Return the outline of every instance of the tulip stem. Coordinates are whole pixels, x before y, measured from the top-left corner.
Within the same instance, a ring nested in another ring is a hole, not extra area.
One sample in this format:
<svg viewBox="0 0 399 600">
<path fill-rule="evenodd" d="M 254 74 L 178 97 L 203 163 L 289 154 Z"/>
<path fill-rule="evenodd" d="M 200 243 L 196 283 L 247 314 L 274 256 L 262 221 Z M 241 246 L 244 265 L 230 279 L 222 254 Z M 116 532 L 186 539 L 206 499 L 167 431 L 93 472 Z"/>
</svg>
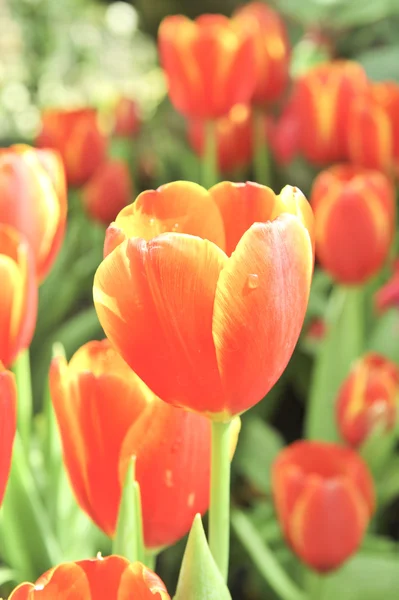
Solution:
<svg viewBox="0 0 399 600">
<path fill-rule="evenodd" d="M 217 183 L 218 179 L 217 158 L 217 148 L 216 129 L 215 122 L 211 120 L 205 121 L 205 149 L 202 160 L 202 186 L 208 189 Z"/>
<path fill-rule="evenodd" d="M 306 583 L 307 595 L 309 600 L 323 600 L 323 592 L 327 576 L 314 571 L 307 571 Z"/>
<path fill-rule="evenodd" d="M 254 158 L 253 166 L 255 182 L 265 185 L 271 185 L 270 160 L 265 131 L 265 117 L 263 110 L 258 108 L 254 108 L 252 120 L 253 132 Z"/>
<path fill-rule="evenodd" d="M 231 519 L 233 530 L 261 575 L 278 596 L 284 600 L 305 600 L 306 596 L 295 584 L 289 577 L 285 571 L 276 559 L 274 555 L 249 518 L 241 510 L 233 509 Z"/>
<path fill-rule="evenodd" d="M 25 451 L 28 457 L 29 449 L 33 406 L 31 380 L 30 359 L 29 348 L 21 351 L 13 366 L 13 371 L 15 375 L 18 395 L 18 428 Z"/>
<path fill-rule="evenodd" d="M 230 527 L 229 515 L 230 509 L 230 457 L 231 431 L 232 421 L 226 423 L 218 422 L 212 422 L 212 439 L 211 480 L 209 520 L 209 545 L 214 559 L 219 568 L 224 580 L 227 581 L 229 558 L 229 549 Z"/>
</svg>

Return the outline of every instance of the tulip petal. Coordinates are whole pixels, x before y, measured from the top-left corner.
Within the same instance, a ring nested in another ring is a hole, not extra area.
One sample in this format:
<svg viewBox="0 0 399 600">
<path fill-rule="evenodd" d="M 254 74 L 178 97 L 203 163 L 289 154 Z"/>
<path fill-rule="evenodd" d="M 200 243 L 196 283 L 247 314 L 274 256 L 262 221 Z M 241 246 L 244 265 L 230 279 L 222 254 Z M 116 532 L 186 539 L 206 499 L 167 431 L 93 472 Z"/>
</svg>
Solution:
<svg viewBox="0 0 399 600">
<path fill-rule="evenodd" d="M 216 291 L 213 321 L 213 332 L 219 369 L 226 396 L 229 400 L 229 411 L 233 414 L 238 414 L 260 400 L 276 382 L 286 367 L 296 344 L 303 322 L 308 300 L 313 265 L 312 248 L 308 232 L 296 217 L 285 214 L 272 222 L 264 224 L 255 223 L 244 235 L 221 272 Z"/>
<path fill-rule="evenodd" d="M 111 599 L 119 597 L 118 592 L 122 577 L 124 572 L 129 566 L 129 562 L 124 557 L 112 555 L 105 558 L 100 558 L 80 561 L 79 565 L 85 574 L 87 579 L 90 591 L 84 600 L 94 600 L 102 598 Z"/>
<path fill-rule="evenodd" d="M 200 411 L 223 405 L 222 390 L 211 329 L 214 298 L 218 277 L 227 257 L 217 246 L 206 240 L 187 235 L 170 233 L 161 235 L 147 243 L 142 239 L 132 238 L 115 249 L 102 263 L 96 273 L 94 284 L 94 300 L 98 316 L 108 338 L 124 359 L 153 391 L 165 401 Z"/>
<path fill-rule="evenodd" d="M 85 573 L 77 563 L 64 563 L 54 568 L 45 574 L 36 581 L 34 588 L 30 593 L 29 600 L 63 600 L 88 600 L 90 597 L 90 591 Z"/>
<path fill-rule="evenodd" d="M 117 600 L 142 600 L 171 600 L 163 583 L 159 577 L 138 561 L 129 565 L 122 575 Z"/>
<path fill-rule="evenodd" d="M 17 393 L 14 375 L 10 372 L 5 370 L 0 362 L 0 504 L 2 502 L 10 470 L 13 444 L 16 428 L 16 405 Z"/>
</svg>

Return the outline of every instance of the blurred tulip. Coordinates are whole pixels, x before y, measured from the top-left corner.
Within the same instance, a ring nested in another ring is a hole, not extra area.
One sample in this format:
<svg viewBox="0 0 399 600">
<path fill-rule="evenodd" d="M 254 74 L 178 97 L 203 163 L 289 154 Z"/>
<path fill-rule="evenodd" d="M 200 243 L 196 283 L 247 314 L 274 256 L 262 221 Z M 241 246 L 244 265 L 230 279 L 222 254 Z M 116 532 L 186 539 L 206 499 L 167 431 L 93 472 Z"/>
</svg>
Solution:
<svg viewBox="0 0 399 600">
<path fill-rule="evenodd" d="M 287 541 L 301 560 L 316 571 L 327 572 L 335 569 L 357 551 L 374 510 L 375 502 L 373 482 L 370 474 L 363 460 L 351 449 L 323 442 L 299 441 L 284 449 L 275 460 L 272 470 L 272 479 L 276 509 Z"/>
<path fill-rule="evenodd" d="M 238 104 L 233 107 L 227 115 L 216 120 L 215 125 L 215 130 L 217 149 L 218 170 L 223 173 L 230 172 L 246 166 L 251 162 L 253 150 L 252 127 L 251 113 L 250 108 L 242 104 Z M 188 139 L 195 152 L 201 157 L 205 154 L 205 130 L 206 124 L 203 120 L 195 119 L 188 122 Z"/>
<path fill-rule="evenodd" d="M 371 87 L 374 100 L 381 109 L 384 110 L 389 119 L 392 144 L 393 165 L 396 176 L 399 176 L 399 84 L 396 82 L 387 82 L 373 83 Z"/>
<path fill-rule="evenodd" d="M 212 416 L 215 420 L 225 420 L 248 409 L 262 398 L 276 382 L 285 368 L 297 342 L 306 309 L 313 266 L 311 210 L 304 196 L 297 190 L 288 186 L 277 197 L 270 188 L 251 183 L 244 184 L 220 183 L 208 191 L 194 183 L 175 182 L 141 194 L 134 204 L 124 209 L 107 231 L 105 246 L 106 257 L 97 272 L 94 285 L 94 300 L 100 321 L 108 337 L 126 361 L 164 401 Z"/>
<path fill-rule="evenodd" d="M 58 153 L 48 150 L 39 150 L 23 145 L 15 145 L 5 149 L 0 149 L 0 223 L 7 224 L 18 230 L 28 241 L 34 255 L 36 266 L 36 275 L 39 282 L 47 275 L 58 253 L 63 239 L 66 220 L 67 206 L 65 176 L 63 166 Z"/>
<path fill-rule="evenodd" d="M 262 2 L 251 2 L 235 11 L 234 20 L 245 25 L 252 33 L 255 43 L 256 85 L 252 98 L 255 104 L 267 104 L 279 98 L 287 86 L 289 75 L 290 47 L 284 21 L 276 11 Z"/>
<path fill-rule="evenodd" d="M 63 357 L 54 359 L 50 371 L 50 386 L 52 399 L 60 431 L 66 467 L 79 505 L 105 533 L 112 536 L 115 530 L 121 495 L 121 489 L 131 456 L 136 456 L 136 477 L 141 489 L 144 532 L 144 540 L 147 547 L 154 548 L 172 544 L 189 531 L 195 514 L 206 512 L 209 502 L 210 424 L 206 418 L 170 406 L 158 399 L 112 348 L 107 339 L 101 342 L 90 342 L 78 349 L 68 365 Z"/>
<path fill-rule="evenodd" d="M 30 247 L 25 239 L 15 229 L 10 226 L 0 223 L 0 280 L 1 284 L 0 303 L 0 360 L 7 366 L 11 365 L 21 350 L 26 349 L 30 344 L 35 328 L 37 312 L 37 299 L 38 293 L 34 269 L 34 261 Z"/>
<path fill-rule="evenodd" d="M 125 97 L 121 97 L 116 105 L 114 115 L 115 119 L 113 131 L 113 134 L 118 137 L 125 137 L 129 138 L 134 137 L 138 134 L 141 126 L 141 122 L 139 114 L 139 110 L 137 104 L 134 100 Z"/>
<path fill-rule="evenodd" d="M 270 123 L 268 132 L 268 136 L 272 152 L 277 163 L 284 166 L 290 163 L 297 154 L 299 150 L 299 139 L 300 125 L 294 97 L 292 97 L 286 104 L 277 120 Z"/>
<path fill-rule="evenodd" d="M 17 587 L 9 596 L 9 600 L 99 600 L 105 598 L 109 600 L 126 600 L 130 599 L 145 600 L 170 600 L 170 596 L 160 578 L 142 564 L 138 562 L 131 563 L 123 557 L 113 555 L 105 558 L 99 556 L 95 559 L 64 563 L 57 565 L 38 579 L 35 584 L 31 583 L 24 583 Z"/>
<path fill-rule="evenodd" d="M 393 186 L 387 177 L 380 172 L 349 165 L 336 165 L 320 173 L 314 181 L 311 197 L 311 203 L 314 211 L 315 221 L 316 253 L 322 267 L 339 282 L 345 284 L 361 284 L 378 272 L 386 260 L 393 236 L 395 224 L 395 202 Z"/>
<path fill-rule="evenodd" d="M 383 425 L 388 431 L 395 426 L 399 396 L 399 368 L 392 362 L 378 354 L 368 353 L 356 362 L 347 378 L 341 386 L 337 400 L 337 422 L 341 436 L 350 446 L 357 447 L 363 443 L 376 425 Z"/>
<path fill-rule="evenodd" d="M 393 272 L 391 277 L 388 282 L 381 287 L 378 291 L 375 296 L 375 303 L 376 307 L 379 312 L 383 312 L 391 308 L 399 308 L 399 260 L 396 260 L 393 268 Z"/>
<path fill-rule="evenodd" d="M 86 182 L 104 161 L 106 157 L 107 140 L 98 125 L 96 110 L 88 108 L 76 110 L 46 110 L 42 115 L 42 129 L 36 141 L 38 146 L 53 148 L 59 151 L 63 159 L 69 185 L 80 186 Z"/>
<path fill-rule="evenodd" d="M 255 84 L 256 70 L 254 58 L 255 52 L 251 31 L 235 21 L 221 15 L 202 15 L 193 21 L 181 15 L 167 16 L 161 23 L 158 37 L 161 62 L 166 74 L 171 102 L 178 111 L 190 118 L 212 119 L 225 115 L 237 103 L 248 103 L 252 96 Z"/>
<path fill-rule="evenodd" d="M 350 108 L 355 98 L 367 91 L 368 83 L 366 75 L 363 69 L 359 64 L 349 61 L 334 61 L 322 64 L 310 70 L 297 80 L 295 91 L 295 102 L 300 126 L 299 143 L 301 151 L 309 161 L 318 165 L 346 159 L 348 151 L 347 146 L 350 133 L 349 125 Z"/>
<path fill-rule="evenodd" d="M 324 319 L 320 318 L 314 318 L 310 323 L 306 333 L 306 337 L 311 341 L 317 341 L 315 342 L 321 341 L 325 337 L 327 329 L 326 323 Z"/>
<path fill-rule="evenodd" d="M 131 179 L 128 167 L 124 161 L 120 160 L 109 160 L 100 166 L 83 189 L 82 200 L 87 213 L 94 219 L 107 225 L 116 218 L 117 215 L 130 200 L 133 192 Z"/>
<path fill-rule="evenodd" d="M 3 499 L 8 480 L 11 464 L 13 443 L 16 430 L 17 392 L 14 376 L 12 372 L 6 370 L 0 361 L 0 421 L 1 425 L 0 446 L 0 505 Z"/>
</svg>

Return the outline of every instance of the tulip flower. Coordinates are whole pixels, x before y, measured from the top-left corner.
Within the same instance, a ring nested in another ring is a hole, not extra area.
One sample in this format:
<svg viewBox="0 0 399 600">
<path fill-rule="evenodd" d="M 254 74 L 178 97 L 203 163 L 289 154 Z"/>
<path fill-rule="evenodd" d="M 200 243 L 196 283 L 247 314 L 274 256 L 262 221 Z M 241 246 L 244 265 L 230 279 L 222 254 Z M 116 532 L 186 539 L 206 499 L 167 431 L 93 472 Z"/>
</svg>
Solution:
<svg viewBox="0 0 399 600">
<path fill-rule="evenodd" d="M 312 239 L 312 214 L 307 201 L 299 191 L 288 186 L 277 197 L 270 188 L 251 183 L 244 184 L 220 183 L 208 191 L 193 183 L 175 182 L 141 194 L 133 205 L 124 209 L 107 231 L 105 247 L 106 257 L 96 273 L 94 285 L 94 301 L 99 318 L 108 338 L 126 361 L 158 396 L 167 402 L 209 415 L 214 419 L 224 421 L 246 410 L 263 398 L 283 372 L 297 342 L 306 309 L 313 266 Z"/>
<path fill-rule="evenodd" d="M 59 564 L 40 577 L 35 583 L 24 583 L 18 586 L 9 596 L 9 600 L 73 600 L 99 600 L 104 597 L 113 600 L 126 600 L 135 598 L 142 600 L 171 600 L 164 584 L 158 576 L 139 562 L 129 563 L 129 561 L 121 556 L 112 555 L 105 558 L 99 556 L 95 559 L 84 560 Z"/>
<path fill-rule="evenodd" d="M 194 515 L 207 511 L 209 500 L 210 426 L 208 419 L 170 406 L 160 400 L 126 364 L 105 339 L 101 342 L 90 342 L 79 349 L 68 364 L 63 358 L 54 358 L 50 371 L 50 390 L 60 432 L 66 468 L 79 505 L 106 534 L 114 536 L 124 479 L 131 457 L 136 456 L 136 479 L 140 485 L 142 502 L 144 541 L 147 548 L 157 548 L 174 543 L 189 531 Z"/>
<path fill-rule="evenodd" d="M 116 105 L 114 113 L 115 122 L 114 123 L 113 134 L 118 137 L 124 137 L 128 138 L 136 136 L 140 130 L 141 124 L 137 103 L 133 100 L 125 97 L 121 97 Z"/>
<path fill-rule="evenodd" d="M 290 163 L 299 151 L 299 136 L 300 126 L 294 96 L 286 104 L 277 120 L 269 122 L 269 140 L 272 152 L 277 163 L 284 166 Z"/>
<path fill-rule="evenodd" d="M 395 308 L 399 307 L 399 260 L 396 260 L 393 267 L 393 272 L 391 277 L 388 282 L 383 285 L 378 291 L 375 296 L 375 302 L 377 310 L 381 313 L 391 308 Z"/>
<path fill-rule="evenodd" d="M 12 226 L 25 236 L 32 249 L 36 264 L 36 275 L 39 282 L 47 275 L 59 251 L 64 233 L 67 209 L 65 177 L 62 163 L 58 153 L 48 150 L 39 150 L 23 145 L 15 145 L 5 149 L 0 149 L 0 222 Z"/>
<path fill-rule="evenodd" d="M 241 25 L 237 22 L 221 15 L 202 15 L 193 21 L 181 15 L 165 17 L 160 26 L 158 38 L 161 63 L 165 70 L 171 102 L 178 111 L 190 118 L 215 119 L 228 113 L 236 103 L 249 103 L 254 90 L 256 71 L 254 56 L 255 49 L 250 29 Z"/>
<path fill-rule="evenodd" d="M 0 504 L 2 503 L 7 483 L 11 465 L 13 443 L 16 430 L 17 394 L 15 379 L 13 373 L 5 369 L 0 361 L 0 416 L 2 427 L 0 441 Z"/>
<path fill-rule="evenodd" d="M 37 297 L 38 293 L 34 268 L 34 262 L 30 246 L 17 230 L 7 225 L 0 223 L 0 280 L 1 284 L 0 303 L 0 360 L 7 366 L 11 365 L 19 353 L 30 345 L 36 323 L 37 309 Z"/>
<path fill-rule="evenodd" d="M 83 189 L 82 200 L 87 213 L 95 220 L 107 225 L 116 218 L 117 215 L 130 200 L 132 193 L 132 184 L 128 167 L 124 161 L 120 160 L 110 160 L 99 167 L 99 168 Z"/>
<path fill-rule="evenodd" d="M 392 362 L 380 355 L 373 353 L 368 353 L 355 363 L 348 376 L 342 385 L 338 394 L 336 409 L 337 422 L 341 436 L 350 446 L 357 447 L 363 443 L 376 425 L 383 425 L 387 431 L 392 429 L 395 425 L 399 395 L 399 368 Z"/>
<path fill-rule="evenodd" d="M 247 166 L 251 161 L 253 149 L 251 114 L 250 108 L 242 104 L 238 104 L 233 107 L 226 116 L 221 117 L 215 121 L 215 131 L 217 150 L 217 156 L 218 168 L 220 172 L 232 172 L 237 169 Z M 196 119 L 189 122 L 188 127 L 188 139 L 195 152 L 202 157 L 205 151 L 205 121 Z"/>
<path fill-rule="evenodd" d="M 337 568 L 358 549 L 374 509 L 375 503 L 373 480 L 364 462 L 353 450 L 330 443 L 305 441 L 299 441 L 284 449 L 275 460 L 272 470 L 272 479 L 276 509 L 286 540 L 301 560 L 313 569 L 320 572 L 327 572 Z"/>
<path fill-rule="evenodd" d="M 316 66 L 298 79 L 294 93 L 296 97 L 295 101 L 300 126 L 299 137 L 299 144 L 302 153 L 309 161 L 318 165 L 343 160 L 347 157 L 348 136 L 350 136 L 349 123 L 350 108 L 355 98 L 367 91 L 368 83 L 366 75 L 363 69 L 359 64 L 349 61 L 334 61 Z"/>
<path fill-rule="evenodd" d="M 391 183 L 385 175 L 379 172 L 349 165 L 336 165 L 322 172 L 315 179 L 311 195 L 311 202 L 315 217 L 316 253 L 322 267 L 332 275 L 338 282 L 351 285 L 361 284 L 379 271 L 387 256 L 394 233 L 395 213 L 394 191 Z"/>
<path fill-rule="evenodd" d="M 372 84 L 372 93 L 375 101 L 385 112 L 388 116 L 390 125 L 390 130 L 392 142 L 392 148 L 394 171 L 397 176 L 399 173 L 399 85 L 395 82 L 381 82 Z"/>
<path fill-rule="evenodd" d="M 252 98 L 253 103 L 262 105 L 267 104 L 279 98 L 287 86 L 289 75 L 290 50 L 288 38 L 284 22 L 277 12 L 262 2 L 250 2 L 236 11 L 233 18 L 238 22 L 244 24 L 251 30 L 255 41 L 256 85 Z"/>
<path fill-rule="evenodd" d="M 37 146 L 53 148 L 59 151 L 64 162 L 68 183 L 72 186 L 80 186 L 86 182 L 104 161 L 106 157 L 106 138 L 99 128 L 97 120 L 97 112 L 93 109 L 82 109 L 78 110 L 47 110 L 42 115 L 42 129 L 36 141 Z"/>
</svg>

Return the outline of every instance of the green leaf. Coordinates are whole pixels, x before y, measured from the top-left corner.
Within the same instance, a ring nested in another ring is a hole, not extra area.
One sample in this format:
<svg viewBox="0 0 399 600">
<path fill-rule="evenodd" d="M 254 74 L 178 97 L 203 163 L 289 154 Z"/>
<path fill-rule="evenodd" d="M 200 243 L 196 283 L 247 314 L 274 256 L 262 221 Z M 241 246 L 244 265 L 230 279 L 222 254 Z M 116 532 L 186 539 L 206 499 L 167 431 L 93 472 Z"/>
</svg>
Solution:
<svg viewBox="0 0 399 600">
<path fill-rule="evenodd" d="M 270 426 L 257 417 L 251 416 L 242 418 L 242 426 L 234 461 L 235 468 L 243 475 L 257 488 L 262 492 L 267 493 L 271 492 L 270 472 L 272 463 L 284 444 L 283 440 L 280 434 Z"/>
<path fill-rule="evenodd" d="M 375 81 L 383 81 L 390 80 L 399 81 L 399 63 L 398 59 L 399 51 L 399 45 L 393 45 L 374 48 L 357 55 L 356 59 L 364 68 L 369 78 Z"/>
<path fill-rule="evenodd" d="M 378 318 L 372 331 L 368 344 L 368 350 L 377 352 L 397 363 L 399 363 L 399 313 L 396 308 L 392 308 Z"/>
<path fill-rule="evenodd" d="M 180 572 L 176 593 L 174 600 L 231 600 L 231 596 L 220 572 L 213 558 L 208 545 L 201 520 L 201 516 L 197 514 L 194 520 L 188 539 Z"/>
</svg>

